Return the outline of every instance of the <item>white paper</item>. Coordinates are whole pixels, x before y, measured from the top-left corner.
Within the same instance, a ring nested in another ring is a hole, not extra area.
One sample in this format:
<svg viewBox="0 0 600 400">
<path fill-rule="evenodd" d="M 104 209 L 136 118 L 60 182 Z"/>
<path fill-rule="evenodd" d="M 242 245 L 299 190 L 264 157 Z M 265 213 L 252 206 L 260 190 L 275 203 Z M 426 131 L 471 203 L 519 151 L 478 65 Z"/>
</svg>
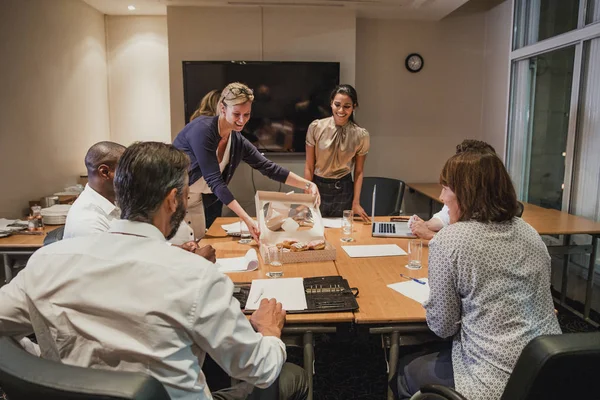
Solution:
<svg viewBox="0 0 600 400">
<path fill-rule="evenodd" d="M 282 309 L 289 311 L 295 311 L 307 309 L 306 297 L 303 284 L 303 278 L 279 278 L 275 279 L 263 279 L 253 280 L 246 305 L 246 310 L 256 310 L 260 304 L 261 300 L 265 298 L 268 299 L 275 298 L 278 302 L 282 303 Z"/>
<path fill-rule="evenodd" d="M 372 257 L 395 256 L 402 256 L 407 254 L 404 250 L 395 244 L 386 244 L 384 245 L 365 245 L 343 246 L 342 247 L 347 254 L 352 258 L 363 257 Z"/>
<path fill-rule="evenodd" d="M 322 218 L 323 223 L 325 228 L 341 228 L 342 226 L 342 219 L 340 218 Z"/>
<path fill-rule="evenodd" d="M 422 304 L 429 298 L 430 288 L 428 282 L 428 278 L 418 278 L 418 279 L 427 283 L 424 285 L 411 280 L 412 281 L 405 281 L 387 285 L 390 288 Z"/>
<path fill-rule="evenodd" d="M 235 233 L 240 234 L 241 232 L 240 227 L 240 223 L 239 221 L 234 223 L 221 225 L 222 229 L 226 231 L 228 234 L 232 234 Z M 245 225 L 247 224 L 243 223 L 245 227 L 247 226 Z"/>
<path fill-rule="evenodd" d="M 249 249 L 244 257 L 226 258 L 216 259 L 216 264 L 220 272 L 233 272 L 248 271 L 252 271 L 257 269 L 259 264 L 258 261 L 258 257 L 256 251 L 253 249 Z"/>
</svg>

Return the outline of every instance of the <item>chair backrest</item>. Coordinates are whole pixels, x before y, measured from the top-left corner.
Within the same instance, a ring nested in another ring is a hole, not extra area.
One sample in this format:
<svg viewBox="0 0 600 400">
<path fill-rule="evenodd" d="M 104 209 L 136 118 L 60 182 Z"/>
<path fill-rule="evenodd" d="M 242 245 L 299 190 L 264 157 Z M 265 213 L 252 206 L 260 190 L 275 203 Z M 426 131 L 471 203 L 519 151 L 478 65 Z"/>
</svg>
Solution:
<svg viewBox="0 0 600 400">
<path fill-rule="evenodd" d="M 360 204 L 368 215 L 371 216 L 373 188 L 376 184 L 377 188 L 375 214 L 377 216 L 399 215 L 405 188 L 405 183 L 397 179 L 381 177 L 364 177 L 360 197 Z"/>
<path fill-rule="evenodd" d="M 6 337 L 0 337 L 0 386 L 10 400 L 29 400 L 33 399 L 58 400 L 170 400 L 169 395 L 159 381 L 152 377 L 141 373 L 112 371 L 71 366 L 33 356 L 25 351 L 11 339 Z"/>
<path fill-rule="evenodd" d="M 524 206 L 523 203 L 519 202 L 518 203 L 518 207 L 517 214 L 516 216 L 520 218 L 520 216 L 521 218 L 524 210 Z"/>
<path fill-rule="evenodd" d="M 523 350 L 513 370 L 506 387 L 501 400 L 523 400 L 586 399 L 599 398 L 600 394 L 597 382 L 600 363 L 600 331 L 591 333 L 580 333 L 540 336 L 531 341 Z"/>
<path fill-rule="evenodd" d="M 44 239 L 43 244 L 45 246 L 60 240 L 62 240 L 64 233 L 64 226 L 61 226 L 49 232 Z"/>
</svg>

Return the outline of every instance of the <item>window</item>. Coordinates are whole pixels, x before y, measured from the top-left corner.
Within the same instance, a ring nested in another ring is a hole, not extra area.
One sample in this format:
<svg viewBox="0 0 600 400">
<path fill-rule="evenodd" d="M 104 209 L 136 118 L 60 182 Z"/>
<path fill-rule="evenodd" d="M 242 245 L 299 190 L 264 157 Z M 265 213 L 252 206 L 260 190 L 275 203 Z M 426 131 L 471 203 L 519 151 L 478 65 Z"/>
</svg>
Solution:
<svg viewBox="0 0 600 400">
<path fill-rule="evenodd" d="M 513 49 L 517 49 L 561 34 L 576 29 L 578 25 L 579 6 L 580 0 L 515 0 L 514 36 L 513 45 Z M 598 2 L 598 0 L 589 0 L 592 2 Z"/>
</svg>

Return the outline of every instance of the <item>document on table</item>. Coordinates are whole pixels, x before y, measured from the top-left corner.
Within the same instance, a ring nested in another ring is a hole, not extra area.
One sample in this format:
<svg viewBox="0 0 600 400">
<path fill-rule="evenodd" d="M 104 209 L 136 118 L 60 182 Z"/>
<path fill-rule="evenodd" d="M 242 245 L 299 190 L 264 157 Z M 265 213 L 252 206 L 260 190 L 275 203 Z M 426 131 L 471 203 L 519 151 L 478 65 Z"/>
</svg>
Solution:
<svg viewBox="0 0 600 400">
<path fill-rule="evenodd" d="M 325 228 L 341 228 L 342 226 L 342 219 L 340 218 L 322 218 L 323 224 Z"/>
<path fill-rule="evenodd" d="M 244 257 L 226 258 L 221 258 L 216 260 L 216 264 L 220 272 L 241 272 L 252 271 L 257 269 L 259 264 L 258 261 L 258 257 L 256 251 L 253 249 L 249 249 Z"/>
<path fill-rule="evenodd" d="M 352 258 L 367 257 L 399 256 L 408 255 L 403 249 L 398 246 L 394 244 L 386 244 L 384 245 L 364 245 L 346 246 L 342 246 L 345 252 Z"/>
<path fill-rule="evenodd" d="M 221 225 L 222 229 L 226 231 L 229 234 L 237 234 L 239 235 L 241 231 L 240 230 L 240 222 L 236 222 L 234 223 Z M 246 225 L 244 222 L 244 226 Z"/>
<path fill-rule="evenodd" d="M 387 285 L 390 288 L 422 304 L 429 298 L 430 288 L 428 282 L 428 278 L 420 278 L 418 279 L 428 283 L 424 285 L 414 281 L 405 281 Z"/>
<path fill-rule="evenodd" d="M 246 305 L 246 310 L 256 310 L 260 304 L 261 300 L 275 298 L 278 302 L 282 303 L 282 309 L 289 311 L 307 310 L 307 305 L 303 282 L 303 278 L 279 278 L 277 279 L 261 279 L 253 280 L 251 286 Z"/>
</svg>

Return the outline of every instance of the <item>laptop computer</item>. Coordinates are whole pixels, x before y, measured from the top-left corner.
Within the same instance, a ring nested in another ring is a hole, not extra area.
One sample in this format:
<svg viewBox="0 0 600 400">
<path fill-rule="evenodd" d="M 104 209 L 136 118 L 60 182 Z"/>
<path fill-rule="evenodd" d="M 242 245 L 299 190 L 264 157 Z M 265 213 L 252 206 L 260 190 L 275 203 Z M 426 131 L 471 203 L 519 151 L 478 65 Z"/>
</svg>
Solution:
<svg viewBox="0 0 600 400">
<path fill-rule="evenodd" d="M 375 222 L 375 215 L 376 193 L 376 184 L 373 189 L 372 202 L 372 237 L 384 237 L 407 238 L 413 238 L 415 237 L 408 226 L 407 222 Z"/>
</svg>

